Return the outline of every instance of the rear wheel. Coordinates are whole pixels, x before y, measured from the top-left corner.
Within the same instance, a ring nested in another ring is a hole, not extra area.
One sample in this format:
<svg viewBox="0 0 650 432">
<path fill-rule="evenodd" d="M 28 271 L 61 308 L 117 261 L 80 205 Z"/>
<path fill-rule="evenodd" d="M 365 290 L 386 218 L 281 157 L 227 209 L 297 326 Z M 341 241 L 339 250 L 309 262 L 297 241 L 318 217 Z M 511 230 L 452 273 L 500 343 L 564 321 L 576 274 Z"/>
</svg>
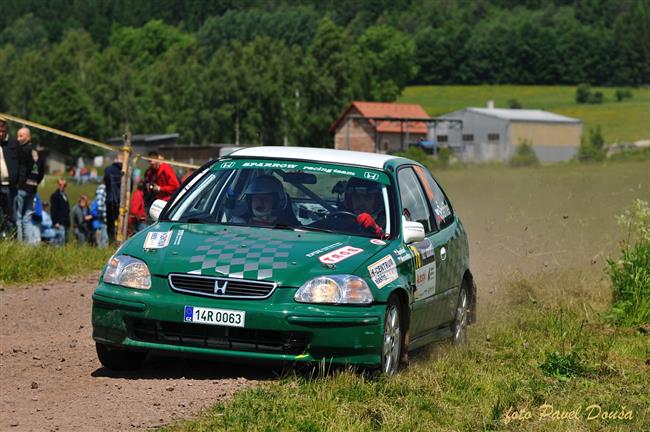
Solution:
<svg viewBox="0 0 650 432">
<path fill-rule="evenodd" d="M 111 347 L 111 346 L 99 343 L 96 343 L 96 351 L 99 360 L 103 366 L 111 370 L 120 371 L 132 370 L 140 368 L 146 359 L 147 352 L 141 351 L 133 351 Z"/>
<path fill-rule="evenodd" d="M 467 332 L 469 308 L 469 299 L 466 287 L 462 285 L 460 293 L 454 321 L 452 325 L 452 341 L 454 345 L 461 345 L 467 342 Z"/>
<path fill-rule="evenodd" d="M 389 301 L 386 307 L 381 361 L 381 371 L 385 376 L 390 376 L 396 373 L 399 367 L 400 358 L 403 347 L 403 342 L 404 338 L 401 323 L 400 305 L 396 297 L 392 297 Z"/>
</svg>

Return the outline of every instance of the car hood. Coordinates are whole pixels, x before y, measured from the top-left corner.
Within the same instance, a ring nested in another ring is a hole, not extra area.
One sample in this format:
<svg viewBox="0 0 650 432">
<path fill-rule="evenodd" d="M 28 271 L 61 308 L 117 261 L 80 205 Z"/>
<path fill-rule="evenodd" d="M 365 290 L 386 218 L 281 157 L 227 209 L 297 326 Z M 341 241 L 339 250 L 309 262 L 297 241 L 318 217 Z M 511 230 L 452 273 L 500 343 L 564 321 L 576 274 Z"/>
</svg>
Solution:
<svg viewBox="0 0 650 432">
<path fill-rule="evenodd" d="M 119 253 L 134 256 L 146 262 L 152 274 L 164 277 L 171 273 L 190 273 L 202 275 L 273 281 L 282 286 L 299 286 L 312 277 L 330 274 L 353 274 L 365 262 L 388 246 L 383 242 L 365 237 L 338 234 L 249 227 L 163 222 L 154 225 L 134 236 L 120 249 Z M 152 242 L 152 237 L 157 237 L 157 242 Z"/>
</svg>

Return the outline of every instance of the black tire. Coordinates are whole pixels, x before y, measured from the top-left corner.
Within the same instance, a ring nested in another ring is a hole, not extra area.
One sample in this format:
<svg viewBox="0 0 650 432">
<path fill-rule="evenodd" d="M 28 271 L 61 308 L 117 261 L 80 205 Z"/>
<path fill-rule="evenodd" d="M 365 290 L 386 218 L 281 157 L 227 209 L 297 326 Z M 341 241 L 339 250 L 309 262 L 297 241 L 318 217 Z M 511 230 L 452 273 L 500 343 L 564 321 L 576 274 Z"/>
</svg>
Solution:
<svg viewBox="0 0 650 432">
<path fill-rule="evenodd" d="M 107 368 L 116 371 L 125 371 L 139 369 L 144 362 L 147 356 L 147 352 L 143 351 L 134 351 L 116 348 L 111 346 L 99 343 L 96 343 L 96 350 L 98 358 L 102 365 Z"/>
<path fill-rule="evenodd" d="M 464 345 L 467 341 L 467 329 L 469 317 L 469 310 L 470 306 L 469 301 L 469 295 L 464 284 L 460 291 L 454 320 L 451 327 L 452 333 L 452 343 L 455 345 Z"/>
<path fill-rule="evenodd" d="M 391 297 L 386 307 L 384 323 L 384 329 L 382 341 L 380 373 L 388 377 L 393 375 L 399 370 L 401 356 L 404 344 L 404 332 L 402 324 L 401 308 L 397 297 Z"/>
</svg>

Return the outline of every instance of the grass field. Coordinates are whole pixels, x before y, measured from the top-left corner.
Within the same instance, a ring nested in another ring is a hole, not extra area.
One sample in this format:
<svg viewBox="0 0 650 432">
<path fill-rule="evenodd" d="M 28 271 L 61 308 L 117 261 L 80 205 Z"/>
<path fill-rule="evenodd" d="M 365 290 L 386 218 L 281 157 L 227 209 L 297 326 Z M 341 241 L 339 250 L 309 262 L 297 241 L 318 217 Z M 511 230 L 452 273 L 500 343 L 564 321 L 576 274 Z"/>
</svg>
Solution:
<svg viewBox="0 0 650 432">
<path fill-rule="evenodd" d="M 298 430 L 321 431 L 375 430 L 466 431 L 489 430 L 550 431 L 648 430 L 650 423 L 650 342 L 648 334 L 634 328 L 615 328 L 604 317 L 612 296 L 605 270 L 607 257 L 618 257 L 618 243 L 624 236 L 614 219 L 636 198 L 650 199 L 650 164 L 645 161 L 594 165 L 562 165 L 522 169 L 493 166 L 443 171 L 437 174 L 468 229 L 473 270 L 479 290 L 479 325 L 471 329 L 469 345 L 458 350 L 442 344 L 415 353 L 409 369 L 389 380 L 374 380 L 345 370 L 322 377 L 295 374 L 241 393 L 229 402 L 217 404 L 197 418 L 169 426 L 165 431 L 252 430 Z M 542 415 L 552 416 L 550 405 L 557 414 L 576 411 L 576 419 L 553 419 Z M 602 419 L 603 411 L 632 418 Z M 512 419 L 515 411 L 524 419 Z M 602 416 L 590 420 L 599 411 Z"/>
<path fill-rule="evenodd" d="M 488 85 L 484 86 L 414 86 L 406 88 L 398 101 L 408 103 L 419 103 L 432 117 L 469 107 L 485 107 L 488 100 L 494 100 L 496 108 L 508 108 L 508 100 L 517 99 L 524 108 L 549 110 L 563 115 L 582 119 L 585 131 L 598 125 L 602 128 L 606 143 L 627 142 L 650 138 L 650 91 L 648 87 L 632 89 L 633 97 L 622 102 L 616 102 L 615 94 L 616 88 L 607 88 L 595 87 L 592 91 L 601 91 L 605 97 L 605 102 L 601 104 L 576 104 L 575 99 L 575 86 L 544 86 Z"/>
</svg>

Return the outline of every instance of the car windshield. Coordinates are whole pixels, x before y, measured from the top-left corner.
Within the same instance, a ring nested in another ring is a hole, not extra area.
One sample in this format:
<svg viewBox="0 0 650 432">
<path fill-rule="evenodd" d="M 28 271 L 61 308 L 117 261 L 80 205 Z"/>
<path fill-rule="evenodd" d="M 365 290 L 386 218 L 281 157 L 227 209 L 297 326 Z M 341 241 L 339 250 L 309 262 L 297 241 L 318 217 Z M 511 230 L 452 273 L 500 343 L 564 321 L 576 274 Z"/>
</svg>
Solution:
<svg viewBox="0 0 650 432">
<path fill-rule="evenodd" d="M 380 238 L 388 237 L 390 230 L 390 221 L 388 193 L 389 178 L 384 172 L 367 168 L 305 162 L 272 160 L 233 159 L 218 162 L 195 177 L 175 199 L 166 217 L 170 221 L 194 223 L 214 223 L 228 225 L 256 226 L 279 229 L 312 230 Z"/>
</svg>

